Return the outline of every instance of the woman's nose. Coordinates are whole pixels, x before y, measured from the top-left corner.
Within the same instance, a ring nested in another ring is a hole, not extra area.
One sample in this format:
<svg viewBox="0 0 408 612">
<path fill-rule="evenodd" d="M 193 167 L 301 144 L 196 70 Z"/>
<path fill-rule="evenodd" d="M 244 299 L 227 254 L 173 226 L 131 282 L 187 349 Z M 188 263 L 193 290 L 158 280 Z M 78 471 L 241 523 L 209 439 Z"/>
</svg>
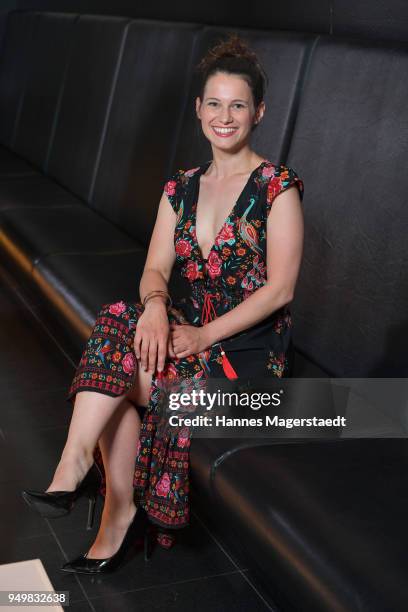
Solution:
<svg viewBox="0 0 408 612">
<path fill-rule="evenodd" d="M 222 122 L 226 123 L 230 122 L 232 118 L 231 114 L 231 110 L 229 107 L 225 107 L 221 109 L 220 113 L 220 117 L 219 117 Z"/>
</svg>

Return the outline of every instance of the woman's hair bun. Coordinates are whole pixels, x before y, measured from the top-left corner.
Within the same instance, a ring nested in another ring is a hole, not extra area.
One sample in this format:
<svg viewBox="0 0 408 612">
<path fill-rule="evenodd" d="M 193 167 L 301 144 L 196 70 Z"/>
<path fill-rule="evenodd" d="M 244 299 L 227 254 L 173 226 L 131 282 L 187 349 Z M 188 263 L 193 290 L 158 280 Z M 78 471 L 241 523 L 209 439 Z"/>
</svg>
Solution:
<svg viewBox="0 0 408 612">
<path fill-rule="evenodd" d="M 201 75 L 200 97 L 202 98 L 206 82 L 211 75 L 219 71 L 243 76 L 252 90 L 255 106 L 258 106 L 264 97 L 267 83 L 267 77 L 260 63 L 256 54 L 250 47 L 246 40 L 242 39 L 237 33 L 230 33 L 226 39 L 218 41 L 213 47 L 208 50 L 206 54 L 197 65 L 196 69 Z"/>
<path fill-rule="evenodd" d="M 213 47 L 209 50 L 206 56 L 202 59 L 200 63 L 203 67 L 212 65 L 211 63 L 225 57 L 234 57 L 245 58 L 254 62 L 257 63 L 257 56 L 250 48 L 246 42 L 235 33 L 231 33 L 227 39 L 221 40 Z"/>
</svg>

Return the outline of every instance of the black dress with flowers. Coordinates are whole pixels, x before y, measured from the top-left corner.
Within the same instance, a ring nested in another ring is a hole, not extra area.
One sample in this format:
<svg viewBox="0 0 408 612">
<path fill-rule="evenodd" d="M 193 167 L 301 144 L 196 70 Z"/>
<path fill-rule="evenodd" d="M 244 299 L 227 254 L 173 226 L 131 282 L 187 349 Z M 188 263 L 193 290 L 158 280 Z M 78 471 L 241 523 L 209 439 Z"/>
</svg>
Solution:
<svg viewBox="0 0 408 612">
<path fill-rule="evenodd" d="M 292 321 L 287 304 L 252 327 L 214 344 L 202 352 L 183 358 L 168 358 L 162 372 L 154 372 L 151 383 L 149 404 L 143 417 L 140 438 L 135 441 L 135 463 L 134 484 L 136 496 L 148 513 L 151 521 L 163 527 L 179 528 L 189 524 L 189 453 L 192 431 L 187 427 L 169 427 L 165 414 L 169 388 L 176 382 L 186 393 L 208 378 L 284 377 L 290 375 L 292 345 L 291 341 Z M 264 160 L 251 174 L 244 188 L 217 235 L 207 258 L 203 259 L 196 237 L 196 211 L 201 177 L 212 161 L 187 171 L 179 170 L 166 181 L 164 189 L 170 203 L 177 216 L 174 237 L 177 270 L 188 282 L 190 292 L 172 306 L 168 314 L 169 322 L 199 326 L 226 313 L 246 299 L 266 283 L 266 223 L 274 198 L 293 185 L 297 186 L 302 200 L 304 188 L 303 183 L 292 168 Z M 72 401 L 76 392 L 83 390 L 95 391 L 112 396 L 122 395 L 132 388 L 136 372 L 136 362 L 133 349 L 135 329 L 144 309 L 140 302 L 119 301 L 102 305 L 72 381 L 67 400 Z M 103 468 L 98 446 L 94 457 Z"/>
</svg>

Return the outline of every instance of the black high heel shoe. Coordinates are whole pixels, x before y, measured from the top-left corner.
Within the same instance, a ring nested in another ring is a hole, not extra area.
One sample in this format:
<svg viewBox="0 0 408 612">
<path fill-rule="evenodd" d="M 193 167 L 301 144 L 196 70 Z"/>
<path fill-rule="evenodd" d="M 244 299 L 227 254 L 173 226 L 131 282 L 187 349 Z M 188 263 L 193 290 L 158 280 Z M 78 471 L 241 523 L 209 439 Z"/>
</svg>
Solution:
<svg viewBox="0 0 408 612">
<path fill-rule="evenodd" d="M 110 557 L 102 559 L 88 558 L 86 553 L 69 562 L 65 563 L 61 568 L 62 571 L 73 573 L 83 573 L 87 574 L 106 573 L 114 571 L 122 562 L 130 549 L 137 539 L 143 539 L 144 543 L 144 558 L 146 562 L 151 557 L 151 536 L 149 519 L 146 512 L 143 507 L 139 506 L 119 548 L 115 554 Z"/>
<path fill-rule="evenodd" d="M 84 478 L 74 491 L 58 491 L 44 492 L 29 490 L 22 491 L 22 497 L 30 507 L 32 507 L 42 516 L 46 518 L 57 518 L 69 514 L 74 507 L 76 500 L 85 495 L 89 501 L 87 524 L 87 529 L 90 530 L 93 524 L 96 501 L 98 493 L 102 480 L 102 475 L 95 461 Z"/>
</svg>

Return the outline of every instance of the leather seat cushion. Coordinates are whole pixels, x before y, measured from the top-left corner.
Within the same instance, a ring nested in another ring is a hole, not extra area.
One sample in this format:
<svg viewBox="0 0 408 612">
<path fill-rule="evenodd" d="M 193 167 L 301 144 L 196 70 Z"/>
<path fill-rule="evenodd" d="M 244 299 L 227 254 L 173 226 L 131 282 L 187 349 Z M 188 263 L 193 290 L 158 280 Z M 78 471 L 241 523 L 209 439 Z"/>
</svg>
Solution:
<svg viewBox="0 0 408 612">
<path fill-rule="evenodd" d="M 408 566 L 405 538 L 408 495 L 405 479 L 401 478 L 401 465 L 407 464 L 408 444 L 405 439 L 360 439 L 316 443 L 284 444 L 245 449 L 226 457 L 216 470 L 213 480 L 213 492 L 231 528 L 230 538 L 241 541 L 247 555 L 266 579 L 273 577 L 273 586 L 284 592 L 289 608 L 319 611 L 336 610 L 357 610 L 368 612 L 403 609 L 402 602 L 408 600 L 407 574 Z"/>
</svg>

